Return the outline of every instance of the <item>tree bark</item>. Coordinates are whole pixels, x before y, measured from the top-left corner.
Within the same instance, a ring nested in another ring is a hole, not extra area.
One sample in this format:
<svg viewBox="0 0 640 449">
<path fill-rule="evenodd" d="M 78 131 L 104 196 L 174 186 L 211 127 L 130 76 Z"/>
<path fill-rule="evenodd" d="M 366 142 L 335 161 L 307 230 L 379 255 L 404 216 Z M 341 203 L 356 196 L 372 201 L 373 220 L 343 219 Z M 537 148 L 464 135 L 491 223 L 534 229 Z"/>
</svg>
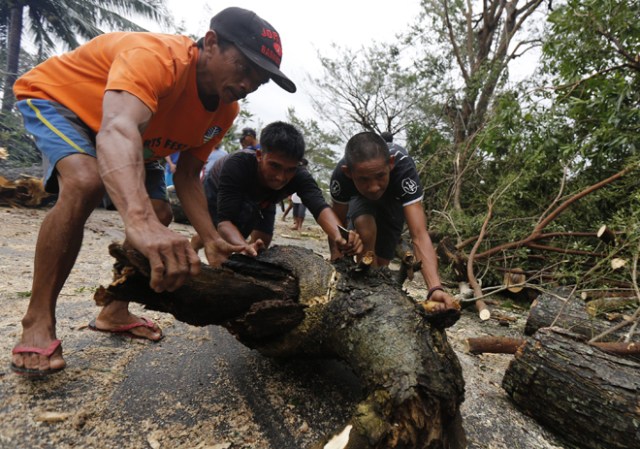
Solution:
<svg viewBox="0 0 640 449">
<path fill-rule="evenodd" d="M 488 336 L 489 337 L 468 338 L 465 343 L 467 352 L 474 354 L 490 353 L 509 354 L 514 354 L 520 346 L 524 343 L 524 339 Z"/>
<path fill-rule="evenodd" d="M 464 394 L 464 383 L 459 361 L 449 345 L 444 331 L 432 328 L 425 319 L 421 308 L 397 286 L 397 281 L 381 271 L 357 267 L 352 261 L 342 260 L 332 266 L 311 251 L 294 247 L 273 247 L 255 259 L 233 256 L 220 270 L 205 266 L 201 275 L 190 280 L 175 292 L 158 294 L 148 288 L 148 268 L 146 260 L 137 253 L 112 245 L 111 252 L 118 260 L 119 274 L 111 286 L 96 293 L 96 301 L 127 300 L 141 302 L 150 308 L 171 313 L 182 321 L 197 325 L 220 324 L 233 333 L 240 342 L 270 357 L 334 357 L 346 361 L 363 383 L 364 397 L 342 432 L 348 435 L 346 443 L 335 447 L 343 449 L 398 448 L 438 449 L 467 447 L 459 410 Z M 326 439 L 313 447 L 325 448 Z"/>
<path fill-rule="evenodd" d="M 584 303 L 580 299 L 573 297 L 566 302 L 558 298 L 568 298 L 571 289 L 557 289 L 554 294 L 542 293 L 532 304 L 524 331 L 525 335 L 532 335 L 541 328 L 550 327 L 560 312 L 560 316 L 553 326 L 566 329 L 590 339 L 610 328 L 615 324 L 592 316 L 588 313 Z M 615 341 L 626 333 L 623 329 L 610 334 L 610 341 Z"/>
<path fill-rule="evenodd" d="M 574 335 L 556 328 L 548 328 L 537 331 L 532 340 L 521 346 L 506 372 L 502 385 L 520 409 L 574 445 L 583 449 L 634 449 L 640 447 L 640 364 L 602 351 L 576 340 Z"/>
<path fill-rule="evenodd" d="M 472 354 L 492 353 L 505 354 L 515 354 L 520 347 L 525 343 L 526 339 L 513 338 L 497 336 L 487 336 L 485 337 L 468 338 L 466 341 L 466 351 Z M 640 361 L 640 343 L 631 342 L 631 343 L 622 342 L 618 343 L 606 342 L 595 342 L 589 344 L 611 354 L 636 357 L 636 361 Z"/>
</svg>

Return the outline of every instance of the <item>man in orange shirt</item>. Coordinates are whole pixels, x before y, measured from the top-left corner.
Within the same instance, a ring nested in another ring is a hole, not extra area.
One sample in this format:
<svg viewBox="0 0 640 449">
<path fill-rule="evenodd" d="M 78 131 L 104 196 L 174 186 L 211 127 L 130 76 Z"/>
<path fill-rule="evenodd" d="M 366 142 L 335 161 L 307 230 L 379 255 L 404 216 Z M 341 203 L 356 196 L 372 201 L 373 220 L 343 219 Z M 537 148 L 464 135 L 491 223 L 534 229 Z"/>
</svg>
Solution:
<svg viewBox="0 0 640 449">
<path fill-rule="evenodd" d="M 188 239 L 166 228 L 172 219 L 162 168 L 158 161 L 179 150 L 180 156 L 174 176 L 175 187 L 186 214 L 204 243 L 207 262 L 216 267 L 232 252 L 241 251 L 254 255 L 257 247 L 250 245 L 232 245 L 222 239 L 211 222 L 199 175 L 209 153 L 218 145 L 238 114 L 238 101 L 270 80 L 289 92 L 295 92 L 296 86 L 279 70 L 282 54 L 281 37 L 270 24 L 252 12 L 239 8 L 227 8 L 212 18 L 209 31 L 197 43 L 186 37 L 148 33 L 112 33 L 103 35 L 68 53 L 51 58 L 28 72 L 15 83 L 14 91 L 28 131 L 32 133 L 49 166 L 45 176 L 45 189 L 58 193 L 58 200 L 42 223 L 36 247 L 31 300 L 22 322 L 23 329 L 21 340 L 13 350 L 11 367 L 15 373 L 30 377 L 42 377 L 65 368 L 60 339 L 56 339 L 55 312 L 57 298 L 76 260 L 81 244 L 85 222 L 107 192 L 124 221 L 126 242 L 144 254 L 150 262 L 152 288 L 158 292 L 175 290 L 200 270 L 200 262 Z M 129 313 L 127 302 L 113 302 L 103 308 L 90 327 L 97 330 L 157 341 L 163 334 L 155 323 Z"/>
</svg>

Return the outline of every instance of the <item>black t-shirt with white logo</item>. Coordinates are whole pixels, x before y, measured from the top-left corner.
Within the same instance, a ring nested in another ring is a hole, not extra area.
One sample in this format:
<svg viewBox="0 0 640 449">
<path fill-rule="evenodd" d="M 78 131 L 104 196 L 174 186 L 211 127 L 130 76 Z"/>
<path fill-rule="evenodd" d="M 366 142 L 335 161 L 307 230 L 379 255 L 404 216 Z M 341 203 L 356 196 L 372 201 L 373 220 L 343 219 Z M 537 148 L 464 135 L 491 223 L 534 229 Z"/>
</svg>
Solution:
<svg viewBox="0 0 640 449">
<path fill-rule="evenodd" d="M 403 207 L 422 200 L 424 193 L 414 161 L 411 157 L 397 151 L 391 151 L 391 154 L 395 156 L 394 166 L 390 173 L 390 181 L 387 189 L 379 201 L 399 201 Z M 330 188 L 332 200 L 336 203 L 347 204 L 351 198 L 359 194 L 352 180 L 345 175 L 341 170 L 341 166 L 346 164 L 343 158 L 335 168 L 331 180 Z"/>
</svg>

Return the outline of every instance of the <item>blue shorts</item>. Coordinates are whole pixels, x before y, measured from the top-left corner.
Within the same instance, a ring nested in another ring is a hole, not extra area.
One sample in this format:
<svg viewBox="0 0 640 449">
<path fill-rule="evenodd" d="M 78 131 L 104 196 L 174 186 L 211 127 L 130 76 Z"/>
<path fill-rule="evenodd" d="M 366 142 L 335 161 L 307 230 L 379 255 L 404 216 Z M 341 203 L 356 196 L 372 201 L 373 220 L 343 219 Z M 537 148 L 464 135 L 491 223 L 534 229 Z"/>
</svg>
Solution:
<svg viewBox="0 0 640 449">
<path fill-rule="evenodd" d="M 44 183 L 46 191 L 50 193 L 59 193 L 59 187 L 55 169 L 56 164 L 65 157 L 75 154 L 82 154 L 96 158 L 96 134 L 72 111 L 60 104 L 49 100 L 35 99 L 20 100 L 16 104 L 23 116 L 25 129 L 34 136 L 36 145 L 41 152 L 45 161 Z M 150 198 L 168 201 L 166 186 L 164 179 L 164 169 L 158 161 L 153 161 L 145 164 L 146 175 L 145 180 L 146 188 Z"/>
</svg>

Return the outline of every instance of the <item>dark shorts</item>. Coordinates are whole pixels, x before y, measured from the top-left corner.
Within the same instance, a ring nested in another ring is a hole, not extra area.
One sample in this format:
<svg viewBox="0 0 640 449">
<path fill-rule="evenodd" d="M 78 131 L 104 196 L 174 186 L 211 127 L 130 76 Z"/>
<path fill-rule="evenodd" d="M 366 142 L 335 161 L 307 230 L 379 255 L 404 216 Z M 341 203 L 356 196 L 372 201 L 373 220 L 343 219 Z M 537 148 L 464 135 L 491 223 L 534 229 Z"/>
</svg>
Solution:
<svg viewBox="0 0 640 449">
<path fill-rule="evenodd" d="M 244 201 L 237 216 L 232 222 L 238 229 L 244 238 L 247 238 L 254 230 L 262 232 L 269 235 L 273 235 L 275 222 L 276 208 L 276 204 L 271 204 L 266 208 L 260 208 L 257 203 L 249 201 Z M 207 177 L 204 186 L 205 194 L 207 201 L 208 211 L 217 229 L 219 222 L 217 210 L 217 190 L 211 186 L 212 185 L 206 181 L 211 177 Z"/>
<path fill-rule="evenodd" d="M 349 203 L 348 218 L 353 229 L 353 220 L 362 215 L 372 215 L 375 219 L 377 227 L 377 233 L 375 249 L 376 255 L 382 258 L 390 260 L 395 257 L 395 249 L 400 240 L 405 221 L 403 206 L 396 200 L 383 198 L 375 202 L 366 199 L 360 196 L 355 196 Z"/>
<path fill-rule="evenodd" d="M 25 129 L 34 136 L 36 145 L 43 155 L 45 165 L 44 176 L 45 190 L 50 193 L 58 193 L 59 187 L 55 169 L 57 163 L 62 159 L 70 155 L 81 154 L 96 158 L 95 133 L 88 127 L 70 110 L 58 103 L 48 100 L 34 99 L 20 100 L 16 104 L 23 116 Z M 164 176 L 164 169 L 158 161 L 153 161 L 145 164 L 146 175 L 145 184 L 150 198 L 168 201 Z"/>
<path fill-rule="evenodd" d="M 306 212 L 306 208 L 304 204 L 298 203 L 294 203 L 293 206 L 293 216 L 299 218 L 305 218 Z"/>
</svg>

